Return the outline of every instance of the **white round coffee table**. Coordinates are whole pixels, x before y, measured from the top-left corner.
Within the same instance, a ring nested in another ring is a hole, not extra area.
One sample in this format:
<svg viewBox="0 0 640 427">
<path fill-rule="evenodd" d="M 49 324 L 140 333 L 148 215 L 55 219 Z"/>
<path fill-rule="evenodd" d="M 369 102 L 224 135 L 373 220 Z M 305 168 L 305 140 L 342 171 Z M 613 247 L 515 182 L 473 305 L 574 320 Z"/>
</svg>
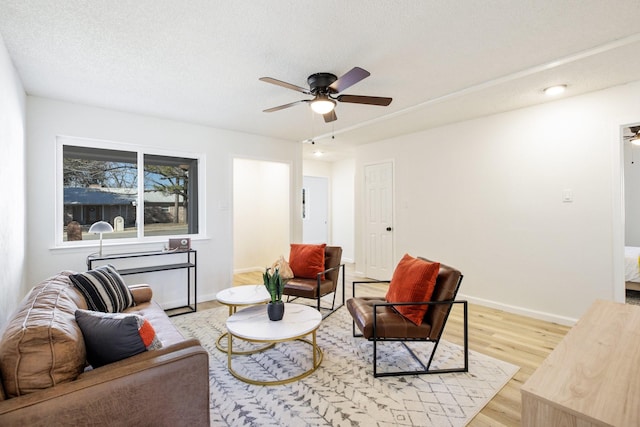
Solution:
<svg viewBox="0 0 640 427">
<path fill-rule="evenodd" d="M 227 353 L 228 357 L 228 370 L 235 377 L 245 382 L 257 385 L 279 385 L 299 380 L 313 373 L 321 364 L 323 357 L 323 352 L 316 344 L 316 333 L 322 321 L 322 316 L 319 311 L 311 307 L 299 304 L 292 304 L 286 303 L 283 320 L 277 321 L 272 321 L 268 318 L 266 305 L 258 305 L 242 309 L 228 318 L 226 322 L 228 337 Z M 272 344 L 290 341 L 300 341 L 311 345 L 313 362 L 311 368 L 300 374 L 286 379 L 270 381 L 259 381 L 244 376 L 236 372 L 232 367 L 233 341 L 234 337 L 245 341 Z M 307 334 L 313 336 L 311 341 L 305 338 Z"/>
<path fill-rule="evenodd" d="M 220 303 L 229 307 L 229 316 L 233 315 L 237 310 L 238 307 L 259 304 L 263 304 L 270 301 L 270 296 L 264 285 L 261 284 L 257 285 L 247 285 L 235 286 L 219 291 L 216 295 L 216 300 Z M 223 333 L 216 342 L 217 349 L 223 352 L 227 352 L 226 348 L 222 346 L 221 342 L 228 333 Z M 250 354 L 263 349 L 233 353 L 236 354 Z"/>
</svg>

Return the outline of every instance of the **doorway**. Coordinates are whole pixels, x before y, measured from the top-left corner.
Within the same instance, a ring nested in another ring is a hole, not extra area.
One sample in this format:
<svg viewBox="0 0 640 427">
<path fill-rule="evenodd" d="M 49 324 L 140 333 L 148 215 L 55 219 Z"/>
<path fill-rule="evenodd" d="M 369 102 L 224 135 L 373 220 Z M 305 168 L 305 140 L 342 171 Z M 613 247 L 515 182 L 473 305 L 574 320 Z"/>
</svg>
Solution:
<svg viewBox="0 0 640 427">
<path fill-rule="evenodd" d="M 302 199 L 303 243 L 309 243 L 313 244 L 328 243 L 328 178 L 324 177 L 304 176 L 303 179 Z"/>
<path fill-rule="evenodd" d="M 234 273 L 261 271 L 275 261 L 279 255 L 288 253 L 290 238 L 290 165 L 286 163 L 237 158 L 233 162 L 233 239 Z"/>
<path fill-rule="evenodd" d="M 622 134 L 623 182 L 624 252 L 625 274 L 625 301 L 640 306 L 640 270 L 638 262 L 640 254 L 640 222 L 636 219 L 640 217 L 640 125 L 636 124 L 622 127 Z"/>
<path fill-rule="evenodd" d="M 366 264 L 365 273 L 367 277 L 379 280 L 387 280 L 391 277 L 393 270 L 393 255 L 394 251 L 393 242 L 393 166 L 392 161 L 378 164 L 367 165 L 364 169 L 365 180 L 365 250 Z"/>
</svg>

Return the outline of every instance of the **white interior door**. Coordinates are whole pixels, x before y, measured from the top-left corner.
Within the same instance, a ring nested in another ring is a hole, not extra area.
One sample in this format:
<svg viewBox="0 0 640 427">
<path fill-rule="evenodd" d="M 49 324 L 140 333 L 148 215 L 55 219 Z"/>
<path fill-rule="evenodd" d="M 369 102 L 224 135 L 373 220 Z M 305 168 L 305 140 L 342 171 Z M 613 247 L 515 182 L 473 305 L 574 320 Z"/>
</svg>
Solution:
<svg viewBox="0 0 640 427">
<path fill-rule="evenodd" d="M 328 178 L 323 177 L 303 176 L 303 206 L 302 210 L 303 220 L 303 243 L 328 243 Z"/>
<path fill-rule="evenodd" d="M 393 169 L 392 162 L 377 164 L 365 166 L 365 222 L 366 226 L 365 231 L 366 277 L 381 280 L 389 280 L 393 272 Z"/>
</svg>

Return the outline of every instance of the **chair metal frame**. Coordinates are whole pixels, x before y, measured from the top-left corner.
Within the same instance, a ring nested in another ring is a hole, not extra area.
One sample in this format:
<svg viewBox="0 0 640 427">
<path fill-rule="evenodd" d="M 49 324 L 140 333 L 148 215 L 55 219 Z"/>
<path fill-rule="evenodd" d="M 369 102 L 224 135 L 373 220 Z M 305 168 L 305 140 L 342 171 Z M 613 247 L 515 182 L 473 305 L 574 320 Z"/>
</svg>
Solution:
<svg viewBox="0 0 640 427">
<path fill-rule="evenodd" d="M 340 264 L 336 266 L 325 270 L 317 274 L 317 279 L 316 295 L 313 299 L 317 301 L 315 308 L 322 313 L 322 310 L 328 310 L 328 313 L 322 315 L 323 320 L 345 305 L 345 264 Z M 321 298 L 331 293 L 331 292 L 324 295 L 320 295 L 320 287 L 322 280 L 322 276 L 329 272 L 333 271 L 342 268 L 341 280 L 342 284 L 342 301 L 336 308 L 335 303 L 338 286 L 333 292 L 333 298 L 331 307 L 321 307 Z M 287 302 L 294 301 L 299 298 L 312 299 L 304 297 L 287 295 Z"/>
<path fill-rule="evenodd" d="M 376 378 L 381 377 L 411 375 L 434 374 L 461 372 L 468 372 L 469 363 L 468 360 L 468 304 L 466 300 L 454 300 L 397 303 L 381 303 L 373 305 L 373 333 L 371 338 L 367 339 L 373 343 L 373 376 Z M 377 313 L 378 307 L 397 306 L 400 305 L 447 305 L 449 306 L 443 321 L 442 327 L 436 339 L 428 338 L 407 338 L 399 337 L 393 338 L 377 337 Z M 463 366 L 444 369 L 431 369 L 430 367 L 441 339 L 443 333 L 452 308 L 456 304 L 463 305 Z M 377 369 L 377 342 L 401 342 L 403 346 L 420 365 L 423 370 L 407 371 L 396 371 L 379 373 Z M 433 343 L 433 348 L 426 365 L 406 343 L 408 342 L 429 342 Z M 388 281 L 354 281 L 352 285 L 352 294 L 355 299 L 355 294 L 356 284 L 369 283 L 391 283 Z M 352 333 L 354 337 L 363 337 L 363 334 L 357 334 L 355 320 L 352 320 Z M 463 277 L 462 273 L 457 281 L 454 298 L 460 286 Z"/>
</svg>

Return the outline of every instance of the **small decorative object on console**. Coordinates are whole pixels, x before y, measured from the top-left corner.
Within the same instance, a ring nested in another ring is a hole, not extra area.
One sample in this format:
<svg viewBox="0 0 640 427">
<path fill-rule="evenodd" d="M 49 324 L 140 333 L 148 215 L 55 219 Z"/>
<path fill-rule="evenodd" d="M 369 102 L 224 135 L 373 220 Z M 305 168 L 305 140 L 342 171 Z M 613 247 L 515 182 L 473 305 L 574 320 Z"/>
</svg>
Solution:
<svg viewBox="0 0 640 427">
<path fill-rule="evenodd" d="M 173 238 L 169 239 L 169 250 L 175 250 L 179 251 L 183 250 L 187 250 L 191 249 L 191 239 L 189 238 Z"/>
</svg>

